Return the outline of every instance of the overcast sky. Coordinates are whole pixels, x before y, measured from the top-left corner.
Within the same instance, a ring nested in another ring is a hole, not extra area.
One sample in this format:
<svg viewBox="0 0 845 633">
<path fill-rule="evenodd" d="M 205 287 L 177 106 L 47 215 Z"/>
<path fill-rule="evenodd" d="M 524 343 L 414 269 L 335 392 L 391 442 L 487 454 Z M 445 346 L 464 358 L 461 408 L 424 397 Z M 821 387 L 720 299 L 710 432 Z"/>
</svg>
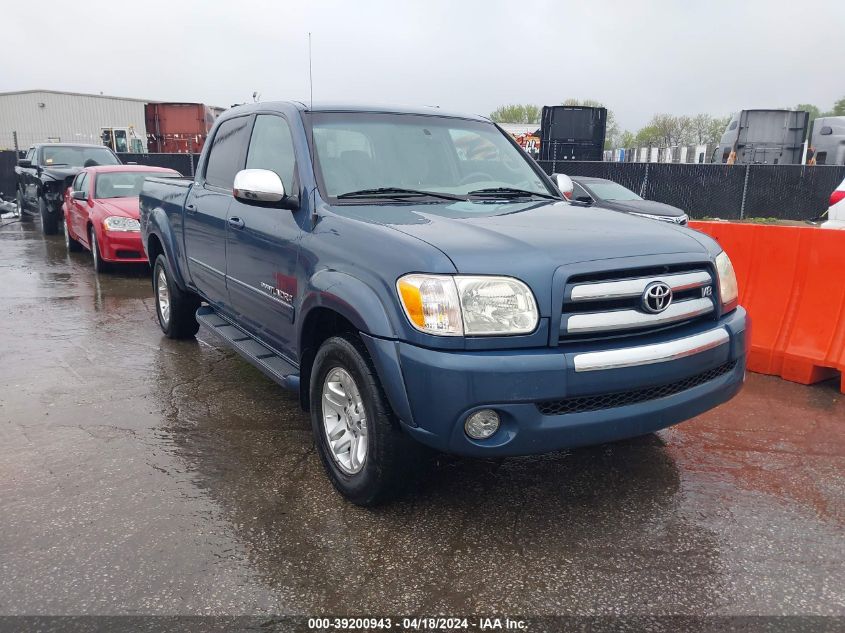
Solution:
<svg viewBox="0 0 845 633">
<path fill-rule="evenodd" d="M 808 102 L 825 109 L 845 94 L 845 0 L 798 2 L 791 0 L 747 1 L 638 0 L 563 2 L 524 0 L 499 1 L 377 0 L 262 2 L 247 0 L 163 1 L 159 0 L 53 1 L 3 3 L 3 51 L 0 55 L 0 91 L 40 88 L 118 95 L 169 101 L 193 101 L 225 106 L 251 100 L 255 90 L 263 100 L 308 99 L 307 32 L 312 31 L 314 100 L 429 105 L 484 115 L 504 103 L 553 104 L 570 97 L 599 99 L 614 111 L 621 126 L 635 131 L 656 112 L 725 114 L 749 107 L 786 107 Z"/>
</svg>

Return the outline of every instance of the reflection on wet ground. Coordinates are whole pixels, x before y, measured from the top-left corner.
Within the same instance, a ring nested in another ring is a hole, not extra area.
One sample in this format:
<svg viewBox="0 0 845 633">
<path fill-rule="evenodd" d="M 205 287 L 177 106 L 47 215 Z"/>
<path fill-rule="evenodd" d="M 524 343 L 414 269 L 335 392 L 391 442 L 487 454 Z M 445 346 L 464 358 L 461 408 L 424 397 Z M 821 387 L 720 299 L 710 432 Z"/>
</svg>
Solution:
<svg viewBox="0 0 845 633">
<path fill-rule="evenodd" d="M 370 511 L 351 506 L 333 492 L 313 451 L 308 421 L 294 399 L 204 333 L 194 342 L 164 340 L 156 326 L 150 285 L 143 269 L 96 277 L 86 254 L 66 254 L 61 237 L 44 238 L 33 228 L 16 223 L 0 227 L 0 300 L 4 317 L 0 347 L 0 613 L 342 613 L 651 613 L 716 614 L 845 613 L 845 503 L 845 404 L 832 383 L 809 388 L 751 374 L 745 391 L 732 403 L 668 431 L 637 440 L 534 458 L 487 461 L 442 457 L 431 467 L 417 490 L 394 505 Z"/>
</svg>

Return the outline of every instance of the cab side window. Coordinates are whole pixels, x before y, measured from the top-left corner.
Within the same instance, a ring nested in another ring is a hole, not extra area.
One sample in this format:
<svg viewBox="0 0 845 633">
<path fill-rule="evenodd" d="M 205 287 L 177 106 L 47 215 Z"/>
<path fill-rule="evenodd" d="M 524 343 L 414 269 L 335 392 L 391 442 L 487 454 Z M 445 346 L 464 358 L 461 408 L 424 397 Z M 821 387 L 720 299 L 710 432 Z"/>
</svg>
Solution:
<svg viewBox="0 0 845 633">
<path fill-rule="evenodd" d="M 26 159 L 30 161 L 34 164 L 35 160 L 35 148 L 30 148 L 27 153 L 26 158 Z"/>
<path fill-rule="evenodd" d="M 232 190 L 235 174 L 242 168 L 244 153 L 248 139 L 250 117 L 240 117 L 224 121 L 216 131 L 205 169 L 205 179 L 208 184 Z"/>
<path fill-rule="evenodd" d="M 79 173 L 75 178 L 71 187 L 71 191 L 81 191 L 81 184 L 83 179 L 84 173 Z"/>
<path fill-rule="evenodd" d="M 246 161 L 246 169 L 264 169 L 274 171 L 281 179 L 286 192 L 292 192 L 295 164 L 295 153 L 289 125 L 284 118 L 272 115 L 257 115 L 253 130 Z"/>
</svg>

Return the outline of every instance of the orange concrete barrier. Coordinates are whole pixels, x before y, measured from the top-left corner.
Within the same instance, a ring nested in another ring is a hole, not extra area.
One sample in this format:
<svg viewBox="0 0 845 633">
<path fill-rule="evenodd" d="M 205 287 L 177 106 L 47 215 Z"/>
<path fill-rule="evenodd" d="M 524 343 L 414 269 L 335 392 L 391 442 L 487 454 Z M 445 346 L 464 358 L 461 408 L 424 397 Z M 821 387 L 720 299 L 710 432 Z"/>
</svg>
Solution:
<svg viewBox="0 0 845 633">
<path fill-rule="evenodd" d="M 748 369 L 755 372 L 780 376 L 794 382 L 809 384 L 841 375 L 841 391 L 845 394 L 845 231 L 805 227 L 772 226 L 718 222 L 693 222 L 690 226 L 715 238 L 729 255 L 736 271 L 739 287 L 739 300 L 751 317 L 751 342 L 748 355 Z"/>
</svg>

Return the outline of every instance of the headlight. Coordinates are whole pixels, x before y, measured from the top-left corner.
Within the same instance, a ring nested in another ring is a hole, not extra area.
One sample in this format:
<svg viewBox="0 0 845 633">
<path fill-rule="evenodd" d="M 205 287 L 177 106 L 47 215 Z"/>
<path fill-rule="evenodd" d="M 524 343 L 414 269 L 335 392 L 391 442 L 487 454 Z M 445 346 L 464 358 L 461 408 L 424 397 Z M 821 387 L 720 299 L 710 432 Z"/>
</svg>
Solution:
<svg viewBox="0 0 845 633">
<path fill-rule="evenodd" d="M 134 219 L 120 216 L 109 216 L 103 222 L 103 226 L 106 231 L 135 232 L 140 232 L 140 225 L 139 221 Z"/>
<path fill-rule="evenodd" d="M 724 251 L 717 256 L 715 261 L 717 272 L 719 277 L 720 297 L 724 311 L 728 311 L 734 308 L 738 299 L 738 287 L 735 273 L 730 259 Z"/>
<path fill-rule="evenodd" d="M 509 277 L 411 274 L 400 278 L 396 285 L 407 317 L 418 330 L 431 334 L 456 336 L 501 335 L 529 334 L 536 328 L 538 321 L 537 305 L 532 292 L 523 282 Z"/>
</svg>

